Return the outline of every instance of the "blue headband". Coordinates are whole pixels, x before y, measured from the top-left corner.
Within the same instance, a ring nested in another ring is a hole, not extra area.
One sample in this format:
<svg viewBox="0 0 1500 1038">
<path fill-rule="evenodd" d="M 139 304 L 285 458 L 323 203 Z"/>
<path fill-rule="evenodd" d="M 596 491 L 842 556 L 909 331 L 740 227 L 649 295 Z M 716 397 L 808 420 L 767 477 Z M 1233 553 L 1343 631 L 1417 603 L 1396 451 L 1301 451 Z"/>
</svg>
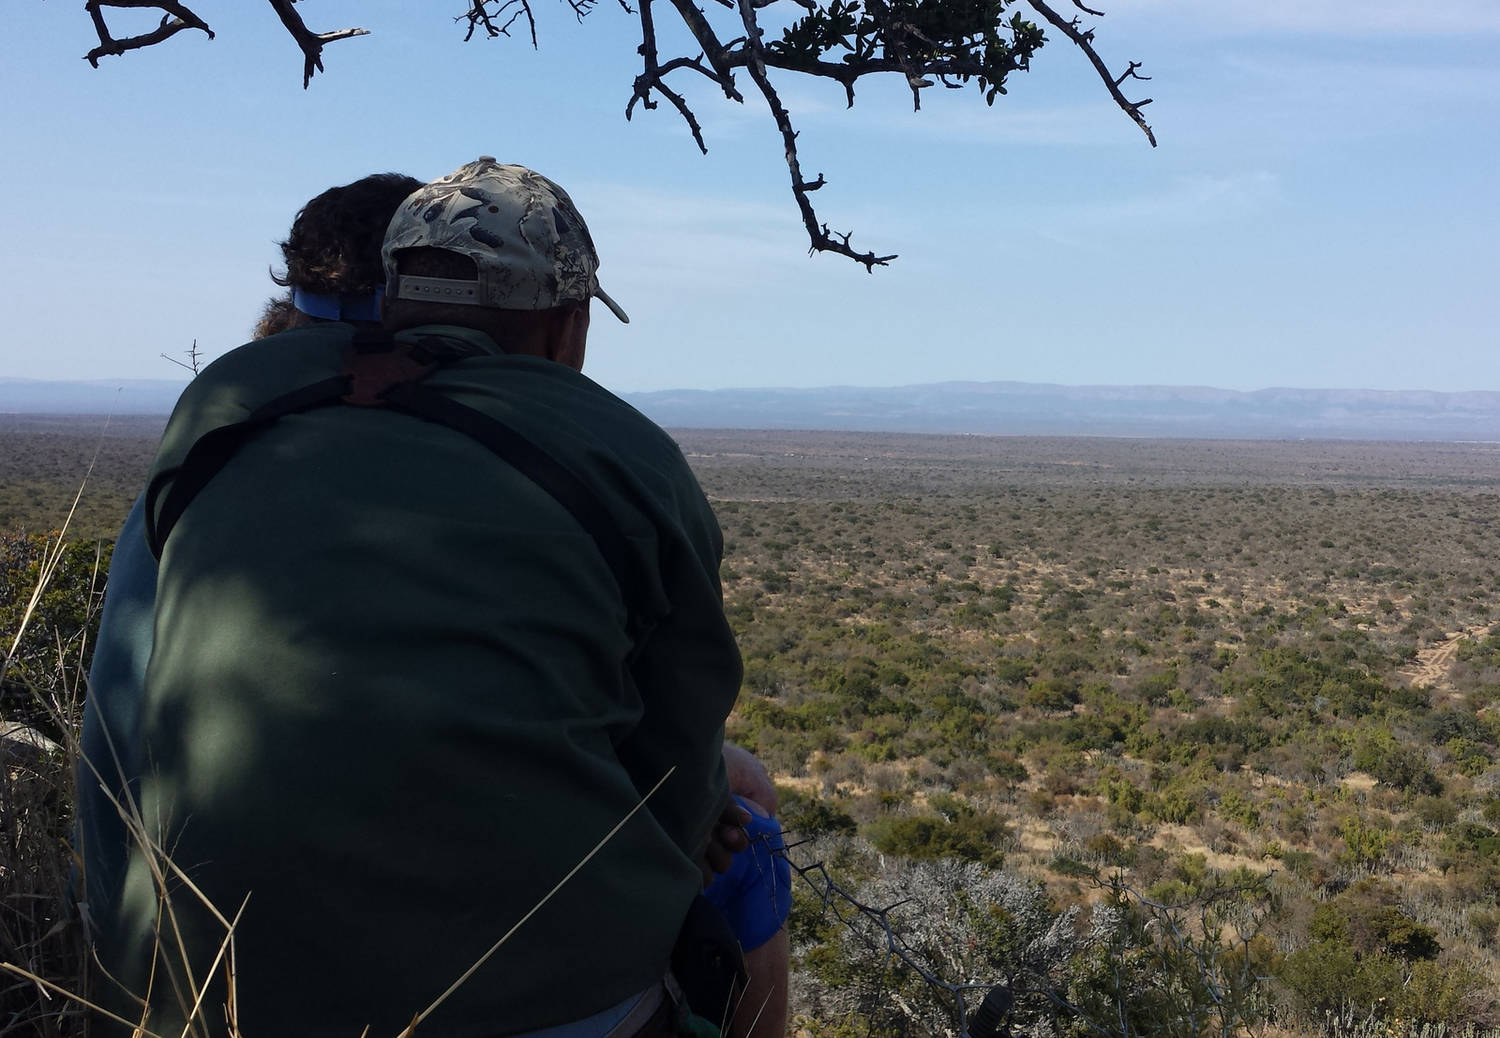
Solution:
<svg viewBox="0 0 1500 1038">
<path fill-rule="evenodd" d="M 315 318 L 336 321 L 378 321 L 380 317 L 380 302 L 385 290 L 383 286 L 376 288 L 372 294 L 335 296 L 307 292 L 299 288 L 293 288 L 293 305 L 297 310 Z"/>
</svg>

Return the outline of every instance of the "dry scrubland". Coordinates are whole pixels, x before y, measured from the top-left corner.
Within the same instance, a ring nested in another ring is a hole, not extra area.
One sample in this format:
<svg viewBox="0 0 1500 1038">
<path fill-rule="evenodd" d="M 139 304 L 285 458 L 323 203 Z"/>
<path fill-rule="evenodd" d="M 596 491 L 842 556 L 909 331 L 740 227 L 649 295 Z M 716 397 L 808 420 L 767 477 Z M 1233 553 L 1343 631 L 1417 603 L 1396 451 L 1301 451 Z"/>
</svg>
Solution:
<svg viewBox="0 0 1500 1038">
<path fill-rule="evenodd" d="M 884 856 L 846 872 L 893 870 L 897 859 L 965 858 L 1043 883 L 1053 911 L 1111 901 L 1097 882 L 1116 874 L 1145 901 L 1180 907 L 1185 935 L 1215 889 L 1237 888 L 1212 904 L 1238 924 L 1219 929 L 1222 941 L 1257 934 L 1245 950 L 1260 977 L 1253 1014 L 1302 1032 L 1375 1012 L 1367 1033 L 1406 1033 L 1413 1022 L 1492 1025 L 1496 1013 L 1500 800 L 1500 639 L 1496 603 L 1500 572 L 1500 446 L 1007 439 L 689 432 L 681 436 L 727 533 L 726 600 L 746 657 L 746 686 L 730 730 L 784 778 L 790 825 L 808 832 L 856 831 Z M 1160 919 L 1133 951 L 1135 976 L 1093 978 L 1095 988 L 1132 987 L 1141 1022 L 1177 995 L 1150 992 L 1150 974 L 1176 969 L 1158 937 L 1172 927 Z M 1007 977 L 1008 920 L 985 957 L 955 938 L 928 950 L 953 981 Z M 823 1004 L 893 1023 L 874 990 Z M 803 960 L 815 990 L 849 979 L 816 954 Z M 796 854 L 842 864 L 839 841 L 825 836 Z M 1092 996 L 1076 973 L 1048 981 L 1077 1005 Z M 800 938 L 832 940 L 837 932 L 803 918 Z M 920 931 L 933 910 L 926 901 L 904 921 Z M 1079 931 L 1095 924 L 1086 908 L 1073 921 Z"/>
<path fill-rule="evenodd" d="M 726 535 L 725 599 L 746 658 L 746 684 L 729 733 L 767 761 L 783 790 L 784 821 L 802 839 L 791 855 L 806 872 L 794 914 L 799 1025 L 811 1036 L 957 1034 L 950 984 L 1010 982 L 1016 994 L 1014 1022 L 1024 1034 L 1199 1034 L 1433 1036 L 1500 1024 L 1500 446 L 1088 440 L 688 431 L 678 437 L 716 506 Z M 143 473 L 155 428 L 116 438 L 15 421 L 0 428 L 0 519 L 35 532 L 58 525 L 89 457 L 103 444 L 80 535 L 107 536 L 123 515 Z M 56 687 L 54 646 L 73 652 L 88 615 L 95 547 L 78 544 L 7 677 L 6 716 L 27 715 L 21 685 Z M 12 633 L 36 541 L 7 535 L 0 629 Z M 884 954 L 884 935 L 838 891 L 886 915 L 908 958 L 938 985 Z"/>
<path fill-rule="evenodd" d="M 146 417 L 61 417 L 0 414 L 0 531 L 47 532 L 61 526 L 86 476 L 87 486 L 68 530 L 70 540 L 112 539 L 142 484 L 166 420 Z"/>
</svg>

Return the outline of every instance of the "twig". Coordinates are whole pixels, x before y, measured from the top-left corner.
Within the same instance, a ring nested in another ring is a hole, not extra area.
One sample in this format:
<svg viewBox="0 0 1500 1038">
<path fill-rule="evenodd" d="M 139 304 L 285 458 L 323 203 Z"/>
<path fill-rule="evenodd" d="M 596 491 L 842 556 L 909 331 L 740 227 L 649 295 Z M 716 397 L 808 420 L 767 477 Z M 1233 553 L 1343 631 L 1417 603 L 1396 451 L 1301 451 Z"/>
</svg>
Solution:
<svg viewBox="0 0 1500 1038">
<path fill-rule="evenodd" d="M 483 27 L 488 38 L 494 39 L 502 35 L 509 36 L 511 27 L 520 17 L 525 17 L 528 23 L 531 42 L 534 50 L 538 48 L 538 43 L 535 18 L 528 0 L 499 0 L 499 5 L 492 14 L 488 6 L 497 0 L 472 0 L 469 10 L 455 20 L 469 22 L 469 27 L 464 38 L 465 42 L 471 40 L 477 28 Z M 498 17 L 512 7 L 516 8 L 503 24 L 497 24 Z M 594 0 L 585 0 L 590 6 Z M 575 4 L 575 0 L 568 1 Z"/>
<path fill-rule="evenodd" d="M 698 0 L 669 0 L 699 49 L 697 56 L 680 55 L 662 61 L 652 0 L 617 0 L 622 10 L 640 18 L 642 70 L 634 79 L 624 115 L 630 120 L 638 103 L 650 111 L 657 107 L 657 95 L 668 100 L 684 122 L 699 152 L 707 153 L 703 129 L 685 96 L 666 83 L 669 75 L 687 69 L 712 81 L 729 101 L 745 102 L 734 77 L 742 67 L 750 74 L 781 135 L 792 191 L 812 252 L 833 252 L 853 259 L 871 271 L 897 257 L 853 249 L 849 233 L 832 231 L 818 216 L 808 196 L 827 183 L 823 174 L 808 180 L 801 172 L 796 130 L 767 72 L 772 69 L 832 80 L 843 86 L 847 106 L 853 107 L 856 83 L 864 76 L 895 72 L 905 79 L 915 109 L 920 110 L 922 91 L 937 83 L 956 90 L 975 80 L 991 105 L 1011 73 L 1028 70 L 1031 58 L 1045 40 L 1037 24 L 1017 14 L 1003 17 L 1010 0 L 990 8 L 950 12 L 957 21 L 934 21 L 929 11 L 886 4 L 820 4 L 815 0 L 790 0 L 807 14 L 785 28 L 782 39 L 766 42 L 757 13 L 774 5 L 776 0 L 716 0 L 721 7 L 736 12 L 746 35 L 723 42 Z M 207 24 L 179 0 L 86 0 L 101 43 L 87 57 L 97 67 L 99 56 L 152 46 L 189 27 L 213 35 Z M 1053 6 L 1057 0 L 1026 0 L 1032 9 L 1086 54 L 1113 100 L 1156 146 L 1155 134 L 1141 112 L 1151 99 L 1131 100 L 1122 92 L 1127 80 L 1147 80 L 1134 60 L 1115 76 L 1094 49 L 1094 31 L 1062 17 Z M 482 31 L 489 38 L 507 35 L 524 18 L 534 49 L 539 42 L 532 0 L 466 0 L 466 9 L 455 21 L 467 22 L 466 42 Z M 295 0 L 268 0 L 304 55 L 304 89 L 322 68 L 321 51 L 330 42 L 368 33 L 359 27 L 322 33 L 309 31 L 294 7 Z M 154 31 L 116 41 L 110 34 L 102 12 L 103 7 L 154 8 L 165 12 L 160 26 Z M 579 21 L 594 10 L 599 0 L 565 0 Z M 1077 11 L 1096 18 L 1103 15 L 1084 0 L 1069 0 Z"/>
<path fill-rule="evenodd" d="M 85 8 L 91 17 L 100 43 L 84 56 L 96 70 L 101 56 L 122 55 L 128 51 L 148 47 L 162 42 L 185 29 L 197 29 L 204 32 L 211 41 L 215 34 L 202 19 L 183 4 L 166 0 L 87 0 Z M 150 32 L 119 39 L 112 36 L 104 18 L 102 7 L 125 8 L 154 8 L 164 12 L 158 28 Z"/>
<path fill-rule="evenodd" d="M 1099 1038 L 1137 1033 L 1136 1026 L 1122 1017 L 1108 1026 L 1090 1018 L 1086 1009 L 1070 1000 L 1043 968 L 1029 962 L 1011 963 L 1008 976 L 987 982 L 954 983 L 944 979 L 901 935 L 891 915 L 907 902 L 900 901 L 881 907 L 864 902 L 837 883 L 822 862 L 799 866 L 788 854 L 789 864 L 815 892 L 824 909 L 866 948 L 894 957 L 928 985 L 956 1018 L 960 1033 L 966 1034 L 972 1016 L 967 1001 L 972 992 L 1002 990 L 1008 995 L 1027 995 L 1043 999 Z M 1178 905 L 1154 901 L 1127 885 L 1118 873 L 1106 880 L 1096 872 L 1091 875 L 1096 888 L 1109 894 L 1116 905 L 1140 910 L 1163 930 L 1160 939 L 1150 941 L 1148 949 L 1162 968 L 1156 971 L 1164 976 L 1175 975 L 1173 951 L 1190 956 L 1207 1002 L 1190 1006 L 1187 1013 L 1213 1013 L 1219 1017 L 1224 1035 L 1243 1033 L 1235 1028 L 1245 1020 L 1244 990 L 1260 978 L 1247 952 L 1255 933 L 1241 928 L 1232 945 L 1240 951 L 1240 965 L 1230 974 L 1219 973 L 1231 961 L 1215 954 L 1215 947 L 1204 941 L 1195 942 L 1184 930 L 1179 914 L 1196 909 L 1200 933 L 1218 933 L 1217 913 L 1221 905 L 1252 894 L 1266 894 L 1266 879 L 1208 890 Z M 1115 1011 L 1124 1015 L 1128 1009 L 1125 999 L 1116 999 Z M 861 919 L 875 926 L 876 936 L 858 926 Z M 1124 990 L 1124 978 L 1116 977 Z"/>
<path fill-rule="evenodd" d="M 853 909 L 854 913 L 871 921 L 884 935 L 883 950 L 901 961 L 926 983 L 949 999 L 961 1033 L 967 1032 L 968 1009 L 965 999 L 966 992 L 977 990 L 989 991 L 994 985 L 986 983 L 954 983 L 944 980 L 920 961 L 907 943 L 898 936 L 890 918 L 890 913 L 903 906 L 905 901 L 879 908 L 863 903 L 847 890 L 836 883 L 821 861 L 805 866 L 799 865 L 788 856 L 789 864 L 817 894 L 824 910 L 828 911 L 861 942 L 868 940 L 854 924 L 853 917 L 846 915 L 843 906 Z"/>
<path fill-rule="evenodd" d="M 801 171 L 796 142 L 798 135 L 766 72 L 765 53 L 752 0 L 739 0 L 739 9 L 746 32 L 744 49 L 748 57 L 746 68 L 766 102 L 783 140 L 785 159 L 791 179 L 793 193 L 811 243 L 810 251 L 829 251 L 844 255 L 864 265 L 869 273 L 877 265 L 887 265 L 896 255 L 877 256 L 872 252 L 859 253 L 849 245 L 851 234 L 830 234 L 827 224 L 820 224 L 808 196 L 809 192 L 823 186 L 826 182 L 821 173 L 817 181 L 806 181 Z"/>
<path fill-rule="evenodd" d="M 308 29 L 293 5 L 296 0 L 270 0 L 271 5 L 284 25 L 304 54 L 304 89 L 307 88 L 314 73 L 323 71 L 321 56 L 323 46 L 331 42 L 369 34 L 367 29 L 359 28 L 349 28 L 322 33 L 315 33 Z"/>
<path fill-rule="evenodd" d="M 733 66 L 728 60 L 729 49 L 720 42 L 701 10 L 697 8 L 693 0 L 670 0 L 702 51 L 702 57 L 707 60 L 714 73 L 713 77 L 723 91 L 727 99 L 742 103 L 744 99 L 734 84 Z"/>
<path fill-rule="evenodd" d="M 1127 79 L 1147 80 L 1151 77 L 1140 76 L 1137 71 L 1142 65 L 1138 62 L 1129 62 L 1126 71 L 1118 77 L 1113 76 L 1092 45 L 1094 31 L 1080 29 L 1078 19 L 1065 20 L 1043 0 L 1027 0 L 1028 4 L 1083 51 L 1095 68 L 1114 101 L 1143 131 L 1152 147 L 1158 146 L 1153 131 L 1139 111 L 1153 100 L 1149 98 L 1134 102 L 1126 98 L 1119 87 Z M 1084 11 L 1090 10 L 1081 4 L 1077 4 Z"/>
<path fill-rule="evenodd" d="M 168 361 L 191 372 L 195 376 L 199 373 L 201 366 L 201 356 L 194 338 L 189 350 L 185 351 L 189 359 L 185 362 L 177 359 L 164 352 L 158 355 L 163 359 Z"/>
<path fill-rule="evenodd" d="M 572 868 L 497 941 L 483 954 L 430 1005 L 416 1016 L 396 1038 L 409 1038 L 416 1027 L 465 983 L 527 922 L 551 900 L 645 805 L 650 798 L 671 776 L 677 769 L 673 765 L 665 774 Z"/>
<path fill-rule="evenodd" d="M 644 60 L 644 71 L 635 79 L 632 96 L 626 107 L 625 114 L 627 121 L 631 118 L 634 106 L 639 100 L 648 111 L 657 107 L 651 96 L 651 91 L 655 90 L 671 101 L 686 122 L 701 153 L 708 154 L 699 122 L 683 97 L 664 84 L 663 75 L 679 67 L 692 67 L 717 82 L 716 74 L 703 67 L 700 60 L 676 59 L 664 68 L 658 65 L 654 19 L 650 0 L 639 0 L 639 16 L 642 28 L 642 43 L 638 50 Z"/>
</svg>

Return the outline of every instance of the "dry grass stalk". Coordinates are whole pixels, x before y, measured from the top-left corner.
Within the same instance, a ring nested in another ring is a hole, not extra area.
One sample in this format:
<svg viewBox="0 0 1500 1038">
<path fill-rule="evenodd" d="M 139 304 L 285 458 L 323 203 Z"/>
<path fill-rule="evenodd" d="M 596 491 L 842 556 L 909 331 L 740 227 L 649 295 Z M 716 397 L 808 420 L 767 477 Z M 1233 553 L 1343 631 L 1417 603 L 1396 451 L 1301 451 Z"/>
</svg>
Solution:
<svg viewBox="0 0 1500 1038">
<path fill-rule="evenodd" d="M 35 1035 L 39 1038 L 72 1038 L 83 1033 L 82 1013 L 75 1000 L 57 997 L 63 990 L 81 990 L 85 958 L 82 928 L 68 906 L 70 880 L 76 867 L 69 835 L 75 798 L 74 764 L 78 758 L 78 724 L 83 700 L 85 645 L 79 644 L 76 669 L 70 674 L 64 663 L 68 656 L 59 645 L 59 667 L 51 689 L 30 685 L 29 691 L 63 740 L 51 747 L 41 744 L 24 759 L 9 750 L 10 742 L 0 743 L 0 946 L 25 963 L 0 963 L 17 981 L 0 991 L 0 1035 Z M 88 483 L 86 473 L 58 534 L 43 553 L 37 580 L 0 666 L 0 686 L 9 672 L 25 632 L 63 555 L 64 536 Z M 93 583 L 98 586 L 97 563 Z"/>
<path fill-rule="evenodd" d="M 71 671 L 59 646 L 59 668 L 51 687 L 29 689 L 63 739 L 60 744 L 37 743 L 26 761 L 8 759 L 8 742 L 0 742 L 0 946 L 18 961 L 0 961 L 0 973 L 16 979 L 12 986 L 0 988 L 0 1038 L 81 1038 L 88 1010 L 131 1028 L 133 1038 L 166 1038 L 148 1029 L 151 996 L 163 956 L 155 956 L 144 996 L 125 992 L 142 1009 L 139 1019 L 129 1020 L 88 998 L 88 954 L 84 922 L 71 904 L 82 867 L 72 844 L 77 775 L 98 783 L 124 822 L 128 837 L 143 849 L 158 897 L 157 948 L 171 947 L 185 975 L 166 969 L 167 980 L 187 1022 L 178 1038 L 203 1033 L 209 981 L 223 969 L 226 986 L 225 1013 L 230 1038 L 239 1038 L 233 935 L 249 902 L 248 894 L 232 919 L 225 916 L 151 835 L 125 781 L 111 783 L 81 754 L 78 735 L 87 680 L 87 647 L 79 643 Z M 415 1028 L 442 1005 L 613 839 L 675 771 L 673 767 L 534 905 L 433 1003 L 416 1015 L 397 1038 L 409 1038 Z M 202 978 L 196 977 L 172 900 L 172 888 L 178 885 L 212 913 L 225 932 Z M 59 533 L 44 551 L 37 579 L 0 668 L 2 681 L 64 553 L 65 533 L 88 483 L 86 474 Z M 118 750 L 110 743 L 109 750 L 119 770 Z M 97 562 L 92 586 L 100 586 Z"/>
<path fill-rule="evenodd" d="M 56 715 L 57 728 L 65 734 L 64 744 L 33 766 L 6 766 L 0 777 L 0 829 L 4 838 L 0 857 L 0 941 L 25 962 L 0 961 L 0 971 L 16 979 L 16 986 L 0 989 L 5 1020 L 0 1020 L 0 1036 L 21 1035 L 39 1038 L 77 1038 L 83 1034 L 85 1009 L 132 1028 L 133 1038 L 168 1038 L 149 1029 L 148 1007 L 162 957 L 156 958 L 145 997 L 130 995 L 141 1008 L 140 1019 L 129 1020 L 86 996 L 86 944 L 81 920 L 68 909 L 72 868 L 77 864 L 71 845 L 72 805 L 75 801 L 74 776 L 81 760 L 77 735 L 83 688 L 81 653 L 75 678 L 59 675 L 58 687 L 65 696 L 37 694 Z M 158 899 L 157 947 L 170 946 L 185 975 L 166 969 L 166 979 L 188 1022 L 178 1038 L 203 1033 L 210 979 L 223 971 L 227 995 L 224 1010 L 231 1038 L 238 1037 L 233 936 L 249 901 L 248 895 L 232 918 L 226 917 L 150 835 L 133 798 L 106 793 L 136 845 L 144 848 Z M 633 808 L 441 996 L 416 1016 L 397 1038 L 409 1038 L 415 1028 L 446 1001 L 618 834 L 673 772 L 671 768 Z M 224 927 L 224 936 L 201 977 L 195 974 L 173 904 L 172 889 L 184 890 Z M 61 536 L 49 553 L 26 615 L 29 619 L 61 552 Z M 107 791 L 114 787 L 87 761 L 83 769 Z M 31 913 L 16 913 L 14 904 L 30 907 Z M 13 639 L 12 654 L 25 626 Z"/>
</svg>

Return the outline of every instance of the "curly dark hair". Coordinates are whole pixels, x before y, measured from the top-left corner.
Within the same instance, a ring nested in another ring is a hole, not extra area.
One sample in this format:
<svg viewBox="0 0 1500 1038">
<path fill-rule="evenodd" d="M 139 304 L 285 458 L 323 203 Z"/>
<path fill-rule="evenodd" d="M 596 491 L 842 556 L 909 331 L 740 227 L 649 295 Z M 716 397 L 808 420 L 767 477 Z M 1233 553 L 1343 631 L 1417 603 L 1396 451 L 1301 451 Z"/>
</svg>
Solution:
<svg viewBox="0 0 1500 1038">
<path fill-rule="evenodd" d="M 252 338 L 259 339 L 299 326 L 302 322 L 294 305 L 292 294 L 289 290 L 284 294 L 267 300 L 260 317 L 252 330 Z"/>
<path fill-rule="evenodd" d="M 388 222 L 405 198 L 423 184 L 410 176 L 394 173 L 373 174 L 347 185 L 331 188 L 311 199 L 295 218 L 287 240 L 280 244 L 287 267 L 283 274 L 271 276 L 278 285 L 326 295 L 355 295 L 371 293 L 384 283 L 380 249 Z"/>
</svg>

